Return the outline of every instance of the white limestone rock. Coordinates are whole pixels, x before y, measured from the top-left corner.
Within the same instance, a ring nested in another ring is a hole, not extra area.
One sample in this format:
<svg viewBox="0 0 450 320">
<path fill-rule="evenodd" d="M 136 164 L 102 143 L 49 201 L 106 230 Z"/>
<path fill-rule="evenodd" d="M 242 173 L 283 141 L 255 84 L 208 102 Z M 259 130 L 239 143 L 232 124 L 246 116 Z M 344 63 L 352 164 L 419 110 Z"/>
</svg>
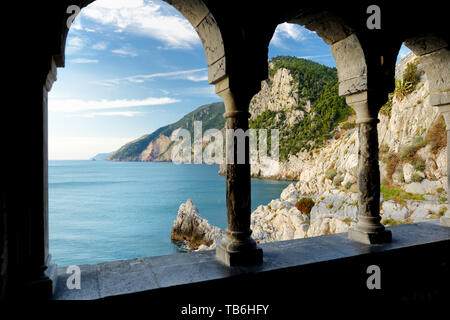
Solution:
<svg viewBox="0 0 450 320">
<path fill-rule="evenodd" d="M 171 240 L 184 241 L 190 249 L 195 249 L 199 248 L 203 245 L 209 247 L 214 246 L 217 238 L 222 232 L 220 228 L 210 225 L 206 219 L 202 218 L 192 200 L 188 199 L 185 203 L 180 205 L 177 216 L 173 224 L 171 234 Z"/>
</svg>

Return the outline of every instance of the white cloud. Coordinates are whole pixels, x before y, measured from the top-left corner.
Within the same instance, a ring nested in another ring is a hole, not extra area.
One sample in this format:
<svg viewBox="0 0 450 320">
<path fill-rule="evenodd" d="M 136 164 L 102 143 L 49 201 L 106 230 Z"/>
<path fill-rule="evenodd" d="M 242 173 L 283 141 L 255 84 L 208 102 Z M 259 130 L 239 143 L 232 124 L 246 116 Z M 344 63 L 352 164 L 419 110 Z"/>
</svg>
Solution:
<svg viewBox="0 0 450 320">
<path fill-rule="evenodd" d="M 77 99 L 49 99 L 49 111 L 70 113 L 75 112 L 81 112 L 91 110 L 99 110 L 114 109 L 135 107 L 144 106 L 161 105 L 175 103 L 180 101 L 180 100 L 167 97 L 163 97 L 159 98 L 150 97 L 145 99 L 139 100 L 135 99 L 101 100 L 94 100 L 88 101 Z"/>
<path fill-rule="evenodd" d="M 92 47 L 92 49 L 97 50 L 104 50 L 108 47 L 107 46 L 106 42 L 101 42 L 94 44 Z"/>
<path fill-rule="evenodd" d="M 188 80 L 196 82 L 201 81 L 206 81 L 208 78 L 207 74 L 208 68 L 197 68 L 199 69 L 184 70 L 178 71 L 174 71 L 162 73 L 158 73 L 138 75 L 131 76 L 123 78 L 104 80 L 99 83 L 109 86 L 113 85 L 117 85 L 124 82 L 139 83 L 156 78 L 160 78 L 181 79 Z"/>
<path fill-rule="evenodd" d="M 329 57 L 333 55 L 329 54 L 321 54 L 323 55 L 319 55 L 305 56 L 299 56 L 296 58 L 307 59 L 313 59 L 323 57 Z"/>
<path fill-rule="evenodd" d="M 76 59 L 70 60 L 70 62 L 75 63 L 81 64 L 92 63 L 97 63 L 100 61 L 96 59 L 89 59 L 80 58 Z"/>
<path fill-rule="evenodd" d="M 186 87 L 179 90 L 178 93 L 184 95 L 198 96 L 216 98 L 216 99 L 220 99 L 220 98 L 215 92 L 215 86 L 213 85 L 206 85 L 208 86 L 194 87 Z"/>
<path fill-rule="evenodd" d="M 84 48 L 85 44 L 85 40 L 83 38 L 76 36 L 70 36 L 70 34 L 67 40 L 66 53 L 74 53 L 78 51 L 83 48 Z"/>
<path fill-rule="evenodd" d="M 312 32 L 303 27 L 296 24 L 287 23 L 283 23 L 278 25 L 271 40 L 271 44 L 280 47 L 284 47 L 283 40 L 287 40 L 302 41 L 308 38 L 307 34 L 313 33 Z"/>
<path fill-rule="evenodd" d="M 112 52 L 121 56 L 125 56 L 134 57 L 138 56 L 138 55 L 133 49 L 124 47 L 123 48 L 112 50 Z"/>
<path fill-rule="evenodd" d="M 89 159 L 99 153 L 108 153 L 116 150 L 129 141 L 133 140 L 133 138 L 121 138 L 89 137 L 59 137 L 49 136 L 49 160 L 68 160 Z"/>
<path fill-rule="evenodd" d="M 167 4 L 160 1 L 154 1 L 132 0 L 127 1 L 113 0 L 98 0 L 81 11 L 82 16 L 104 25 L 110 26 L 121 32 L 127 32 L 151 38 L 160 41 L 168 48 L 177 48 L 188 49 L 201 44 L 200 40 L 191 24 L 179 13 Z"/>
<path fill-rule="evenodd" d="M 113 111 L 109 112 L 93 112 L 81 114 L 79 115 L 80 117 L 89 118 L 94 118 L 100 116 L 113 116 L 130 117 L 134 117 L 143 114 L 143 112 L 133 111 Z"/>
</svg>

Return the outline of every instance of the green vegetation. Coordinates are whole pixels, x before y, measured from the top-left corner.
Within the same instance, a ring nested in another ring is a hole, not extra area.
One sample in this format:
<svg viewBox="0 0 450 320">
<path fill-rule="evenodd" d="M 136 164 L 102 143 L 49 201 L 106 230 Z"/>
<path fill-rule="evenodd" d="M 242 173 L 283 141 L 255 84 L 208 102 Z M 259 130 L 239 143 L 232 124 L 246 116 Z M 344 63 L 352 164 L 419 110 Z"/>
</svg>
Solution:
<svg viewBox="0 0 450 320">
<path fill-rule="evenodd" d="M 418 71 L 418 60 L 413 61 L 407 64 L 401 80 L 396 79 L 394 95 L 395 95 L 397 99 L 401 100 L 407 96 L 407 95 L 415 90 L 420 78 L 420 74 Z"/>
<path fill-rule="evenodd" d="M 426 146 L 427 142 L 423 137 L 420 136 L 415 138 L 414 142 L 410 145 L 404 147 L 401 152 L 401 158 L 405 160 L 413 160 L 415 157 L 417 151 L 425 146 Z"/>
<path fill-rule="evenodd" d="M 402 79 L 395 79 L 395 88 L 394 92 L 389 94 L 387 102 L 380 109 L 379 113 L 390 117 L 392 108 L 393 100 L 394 97 L 399 100 L 402 100 L 415 90 L 420 79 L 420 73 L 418 70 L 418 60 L 416 60 L 407 64 L 404 72 L 403 73 Z"/>
<path fill-rule="evenodd" d="M 425 169 L 425 162 L 422 160 L 417 160 L 412 163 L 412 164 L 414 168 L 417 171 L 421 171 L 422 173 Z"/>
<path fill-rule="evenodd" d="M 386 201 L 391 200 L 396 201 L 400 203 L 405 203 L 405 200 L 415 200 L 424 201 L 426 200 L 423 196 L 422 194 L 416 194 L 407 192 L 401 189 L 398 189 L 390 187 L 384 184 L 383 183 L 380 187 L 380 191 L 383 196 L 385 202 Z"/>
<path fill-rule="evenodd" d="M 447 206 L 443 206 L 445 207 L 441 207 L 439 211 L 437 213 L 433 213 L 432 211 L 432 214 L 427 218 L 432 219 L 438 219 L 443 216 L 448 209 Z"/>
<path fill-rule="evenodd" d="M 345 122 L 342 126 L 341 128 L 345 130 L 347 130 L 352 129 L 356 127 L 356 125 L 355 121 L 350 121 L 352 122 Z"/>
<path fill-rule="evenodd" d="M 328 209 L 332 209 L 333 207 L 333 203 L 329 203 L 328 205 L 327 203 L 327 207 Z"/>
<path fill-rule="evenodd" d="M 310 217 L 310 213 L 312 208 L 314 207 L 315 203 L 311 198 L 301 198 L 295 205 L 295 206 L 298 210 L 304 214 L 308 215 L 308 217 Z"/>
<path fill-rule="evenodd" d="M 392 226 L 404 224 L 408 223 L 406 221 L 402 221 L 396 220 L 389 218 L 385 219 L 382 219 L 381 223 L 386 226 Z"/>
<path fill-rule="evenodd" d="M 326 177 L 331 180 L 332 180 L 336 177 L 337 173 L 335 169 L 329 169 L 326 173 Z"/>
<path fill-rule="evenodd" d="M 336 187 L 337 186 L 341 185 L 342 181 L 343 183 L 344 177 L 340 175 L 338 176 L 336 176 L 333 181 L 333 183 Z"/>
<path fill-rule="evenodd" d="M 353 114 L 353 110 L 345 104 L 345 98 L 338 96 L 338 85 L 337 72 L 335 68 L 331 68 L 305 59 L 301 59 L 293 57 L 280 56 L 272 59 L 274 67 L 269 70 L 270 75 L 273 76 L 279 68 L 285 68 L 289 70 L 293 78 L 298 94 L 297 100 L 299 104 L 296 109 L 303 109 L 303 105 L 309 100 L 311 103 L 311 110 L 292 127 L 286 127 L 283 122 L 286 118 L 284 111 L 266 111 L 250 121 L 250 128 L 255 128 L 278 129 L 280 132 L 280 147 L 279 154 L 281 160 L 287 160 L 289 155 L 296 154 L 301 151 L 310 151 L 316 148 L 323 146 L 327 140 L 333 137 L 333 132 L 339 123 L 346 121 L 349 115 Z"/>
<path fill-rule="evenodd" d="M 391 116 L 391 112 L 393 104 L 393 93 L 391 93 L 388 95 L 388 99 L 387 101 L 380 109 L 379 113 L 380 113 L 389 117 Z"/>
<path fill-rule="evenodd" d="M 349 226 L 352 226 L 350 225 L 354 222 L 356 222 L 350 218 L 347 217 L 341 220 L 341 221 L 345 223 Z"/>
<path fill-rule="evenodd" d="M 345 187 L 347 190 L 351 188 L 352 184 L 349 180 L 345 185 Z"/>
<path fill-rule="evenodd" d="M 425 138 L 425 141 L 430 144 L 432 153 L 436 154 L 443 148 L 447 145 L 447 139 L 446 126 L 445 121 L 442 115 L 440 115 L 433 123 L 431 128 L 429 130 Z"/>
<path fill-rule="evenodd" d="M 395 79 L 395 89 L 394 94 L 397 99 L 401 100 L 405 98 L 408 94 L 414 90 L 413 87 L 413 86 L 410 82 L 406 81 L 403 79 L 401 80 Z"/>
<path fill-rule="evenodd" d="M 414 182 L 421 182 L 424 178 L 424 177 L 416 173 L 413 173 L 411 177 L 411 181 Z"/>
</svg>

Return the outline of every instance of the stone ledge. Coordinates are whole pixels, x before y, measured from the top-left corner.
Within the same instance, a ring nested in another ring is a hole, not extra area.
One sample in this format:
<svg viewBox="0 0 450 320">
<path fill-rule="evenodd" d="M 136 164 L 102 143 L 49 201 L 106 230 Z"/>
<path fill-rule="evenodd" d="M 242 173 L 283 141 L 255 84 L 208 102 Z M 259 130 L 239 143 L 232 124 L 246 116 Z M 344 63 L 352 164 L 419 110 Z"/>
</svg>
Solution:
<svg viewBox="0 0 450 320">
<path fill-rule="evenodd" d="M 124 299 L 148 293 L 153 294 L 175 290 L 175 294 L 180 294 L 193 286 L 202 293 L 209 286 L 214 292 L 204 294 L 216 296 L 220 291 L 219 287 L 251 280 L 252 286 L 265 285 L 269 286 L 280 285 L 281 278 L 289 277 L 294 282 L 303 277 L 304 281 L 311 281 L 309 274 L 317 276 L 316 281 L 329 281 L 326 273 L 332 273 L 336 270 L 348 270 L 362 261 L 373 261 L 385 255 L 387 261 L 391 261 L 397 257 L 401 261 L 406 261 L 400 252 L 405 252 L 404 256 L 413 259 L 419 263 L 426 263 L 430 260 L 417 260 L 421 253 L 432 254 L 432 258 L 443 258 L 443 255 L 435 254 L 435 250 L 441 250 L 441 247 L 450 248 L 450 229 L 439 224 L 439 219 L 426 222 L 395 226 L 387 229 L 392 231 L 392 243 L 376 245 L 367 245 L 349 240 L 347 233 L 268 243 L 259 245 L 264 251 L 264 263 L 258 266 L 244 267 L 228 267 L 216 260 L 214 250 L 110 262 L 81 266 L 81 290 L 69 290 L 66 286 L 67 277 L 66 268 L 59 268 L 57 286 L 53 300 L 91 300 L 114 297 Z M 419 252 L 419 256 L 411 254 L 411 250 Z M 255 286 L 253 294 L 261 294 Z M 411 268 L 417 268 L 416 264 L 410 262 Z M 299 279 L 297 273 L 304 274 Z M 242 290 L 250 290 L 243 285 Z M 350 283 L 357 280 L 349 279 Z M 259 278 L 256 283 L 254 278 Z M 361 277 L 367 277 L 365 273 Z"/>
</svg>

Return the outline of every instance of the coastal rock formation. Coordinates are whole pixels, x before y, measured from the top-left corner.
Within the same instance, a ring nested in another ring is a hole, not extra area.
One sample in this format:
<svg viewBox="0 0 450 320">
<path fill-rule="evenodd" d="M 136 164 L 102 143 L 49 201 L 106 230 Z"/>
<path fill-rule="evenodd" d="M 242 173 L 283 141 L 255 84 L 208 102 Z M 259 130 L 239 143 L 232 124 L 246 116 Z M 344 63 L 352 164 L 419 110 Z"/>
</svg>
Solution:
<svg viewBox="0 0 450 320">
<path fill-rule="evenodd" d="M 193 250 L 209 248 L 214 248 L 216 239 L 222 232 L 220 228 L 210 225 L 207 220 L 201 217 L 196 207 L 189 198 L 186 202 L 180 205 L 177 216 L 174 222 L 171 233 L 171 239 L 177 241 L 181 241 L 186 243 L 189 249 Z"/>
<path fill-rule="evenodd" d="M 309 213 L 303 213 L 296 207 L 296 203 L 305 196 L 291 183 L 282 193 L 279 199 L 274 199 L 267 205 L 261 205 L 251 214 L 251 222 L 252 236 L 258 243 L 262 243 L 312 237 L 337 233 L 345 232 L 357 222 L 358 212 L 358 194 L 354 192 L 344 191 L 335 188 L 313 197 L 314 205 Z M 382 223 L 386 225 L 392 225 L 416 222 L 439 218 L 447 209 L 445 199 L 438 195 L 421 195 L 413 199 L 400 201 L 396 199 L 385 200 L 381 197 L 381 211 Z M 215 248 L 215 240 L 222 232 L 219 228 L 210 226 L 206 220 L 202 219 L 192 202 L 188 200 L 186 204 L 182 204 L 172 230 L 172 235 L 176 234 L 175 240 L 186 240 L 191 249 L 207 250 Z"/>
<path fill-rule="evenodd" d="M 379 115 L 378 133 L 379 139 L 381 181 L 393 184 L 409 192 L 416 193 L 433 193 L 442 188 L 447 189 L 446 139 L 445 124 L 436 107 L 431 106 L 429 99 L 429 84 L 425 75 L 418 64 L 419 80 L 414 90 L 403 97 L 392 96 L 391 106 L 381 108 Z M 297 187 L 302 194 L 313 194 L 322 193 L 335 187 L 343 187 L 356 191 L 358 154 L 359 143 L 357 129 L 352 116 L 348 120 L 340 124 L 334 131 L 333 137 L 327 141 L 323 147 L 290 155 L 287 161 L 281 161 L 279 165 L 268 163 L 252 165 L 251 170 L 252 176 L 299 181 Z M 272 80 L 272 87 L 277 87 L 282 94 L 266 97 L 272 93 L 266 88 L 268 84 L 263 83 L 261 92 L 252 99 L 251 112 L 258 113 L 275 108 L 268 101 L 279 105 L 278 111 L 284 108 L 288 116 L 296 97 L 294 87 L 286 69 L 279 69 Z M 415 56 L 411 53 L 399 62 L 396 68 L 396 77 L 401 80 L 406 65 L 415 61 Z M 290 92 L 292 99 L 286 96 L 286 92 Z M 278 174 L 273 173 L 279 167 Z"/>
</svg>

